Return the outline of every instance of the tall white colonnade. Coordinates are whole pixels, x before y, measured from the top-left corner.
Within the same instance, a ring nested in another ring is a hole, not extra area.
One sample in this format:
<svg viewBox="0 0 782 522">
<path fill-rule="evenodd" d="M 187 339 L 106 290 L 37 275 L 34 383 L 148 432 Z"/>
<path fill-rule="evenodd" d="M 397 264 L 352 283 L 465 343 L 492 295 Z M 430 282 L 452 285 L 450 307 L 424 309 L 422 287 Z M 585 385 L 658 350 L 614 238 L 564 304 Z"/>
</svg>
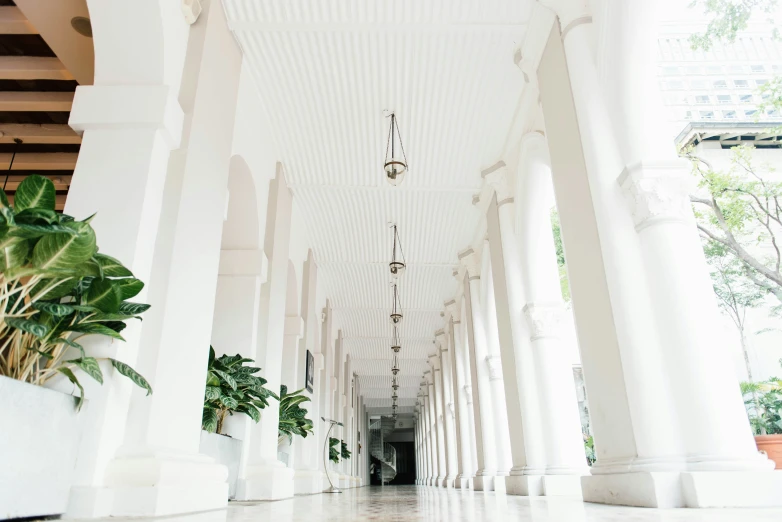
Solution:
<svg viewBox="0 0 782 522">
<path fill-rule="evenodd" d="M 587 501 L 653 507 L 778 505 L 782 476 L 756 448 L 727 355 L 719 352 L 712 328 L 717 310 L 688 198 L 688 168 L 665 137 L 655 75 L 656 5 L 642 0 L 545 0 L 533 12 L 532 30 L 514 58 L 526 84 L 520 103 L 528 116 L 511 131 L 513 138 L 500 159 L 481 173 L 485 185 L 473 200 L 484 218 L 472 243 L 461 252 L 457 295 L 445 304 L 446 336 L 453 339 L 453 351 L 434 353 L 432 364 L 451 368 L 456 441 L 446 438 L 446 455 L 453 453 L 457 488 L 504 491 L 516 495 L 578 496 Z M 554 199 L 559 211 L 579 347 L 588 394 L 597 461 L 590 469 L 586 463 L 572 371 L 563 343 L 563 307 L 550 218 Z M 451 486 L 438 481 L 444 471 L 423 466 L 418 483 Z M 425 454 L 439 443 L 419 429 L 417 441 Z M 503 442 L 504 430 L 510 433 L 509 448 Z M 501 397 L 494 385 L 502 382 Z"/>
<path fill-rule="evenodd" d="M 781 503 L 782 475 L 757 451 L 728 358 L 715 349 L 712 326 L 717 311 L 687 195 L 688 170 L 662 135 L 654 72 L 655 2 L 644 0 L 542 0 L 535 4 L 526 38 L 514 57 L 524 84 L 519 113 L 503 153 L 479 175 L 483 186 L 472 200 L 482 219 L 471 242 L 462 246 L 453 274 L 457 291 L 445 302 L 415 403 L 416 484 L 532 496 L 573 496 L 596 502 L 654 507 L 756 506 Z M 69 124 L 83 137 L 65 211 L 80 220 L 92 214 L 102 250 L 119 259 L 148 285 L 137 300 L 153 304 L 149 314 L 123 331 L 126 344 L 95 341 L 88 348 L 128 362 L 150 381 L 155 393 L 148 397 L 112 372 L 101 387 L 85 383 L 90 400 L 67 517 L 160 516 L 225 508 L 229 496 L 228 469 L 198 449 L 209 344 L 220 354 L 239 354 L 255 360 L 272 391 L 304 389 L 308 352 L 313 358 L 314 388 L 306 405 L 315 433 L 286 447 L 278 441 L 279 404 L 272 400 L 257 424 L 239 415 L 226 422 L 227 433 L 243 442 L 235 490 L 236 500 L 273 500 L 323 491 L 330 482 L 344 489 L 369 483 L 369 408 L 338 314 L 328 294 L 253 79 L 219 0 L 203 0 L 199 23 L 188 27 L 176 1 L 139 0 L 130 7 L 100 0 L 87 0 L 95 36 L 95 85 L 77 87 Z M 573 378 L 563 331 L 564 310 L 549 217 L 555 201 L 560 218 L 578 340 L 598 461 L 589 469 L 586 464 Z M 337 464 L 323 460 L 327 426 L 320 417 L 340 422 L 331 435 L 345 442 L 353 457 Z"/>
</svg>

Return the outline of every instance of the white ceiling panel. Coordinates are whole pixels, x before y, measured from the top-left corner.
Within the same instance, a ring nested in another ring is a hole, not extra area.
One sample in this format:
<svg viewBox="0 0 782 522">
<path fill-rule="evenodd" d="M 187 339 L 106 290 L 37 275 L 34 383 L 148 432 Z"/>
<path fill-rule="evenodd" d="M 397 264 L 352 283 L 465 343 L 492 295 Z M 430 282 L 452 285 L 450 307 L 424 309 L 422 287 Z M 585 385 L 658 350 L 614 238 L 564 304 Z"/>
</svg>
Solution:
<svg viewBox="0 0 782 522">
<path fill-rule="evenodd" d="M 275 0 L 223 0 L 229 22 L 254 76 L 294 198 L 302 212 L 315 257 L 345 343 L 366 394 L 390 397 L 390 325 L 391 291 L 387 266 L 391 256 L 392 237 L 389 222 L 397 223 L 408 269 L 399 282 L 400 298 L 405 318 L 399 331 L 402 341 L 400 384 L 417 390 L 436 329 L 442 328 L 442 303 L 452 297 L 457 286 L 451 274 L 459 252 L 473 239 L 480 217 L 471 200 L 481 185 L 480 171 L 499 160 L 523 87 L 523 76 L 513 62 L 513 54 L 523 40 L 533 0 Z M 387 185 L 382 168 L 388 134 L 387 109 L 396 113 L 410 169 L 401 187 Z"/>
</svg>

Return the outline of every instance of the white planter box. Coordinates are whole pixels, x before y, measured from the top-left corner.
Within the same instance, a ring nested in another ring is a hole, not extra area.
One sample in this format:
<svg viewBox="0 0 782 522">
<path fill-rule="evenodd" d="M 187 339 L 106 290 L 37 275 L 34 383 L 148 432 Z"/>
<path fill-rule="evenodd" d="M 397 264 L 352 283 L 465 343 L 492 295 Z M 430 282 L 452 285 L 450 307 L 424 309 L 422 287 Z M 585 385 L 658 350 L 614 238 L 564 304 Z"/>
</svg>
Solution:
<svg viewBox="0 0 782 522">
<path fill-rule="evenodd" d="M 66 511 L 82 428 L 81 416 L 76 410 L 73 396 L 41 387 L 0 376 L 0 519 L 57 515 Z"/>
<path fill-rule="evenodd" d="M 242 453 L 243 444 L 242 440 L 223 435 L 207 432 L 202 430 L 201 433 L 199 452 L 210 457 L 214 458 L 217 463 L 225 465 L 228 469 L 229 499 L 235 498 L 236 492 L 236 486 Z"/>
</svg>

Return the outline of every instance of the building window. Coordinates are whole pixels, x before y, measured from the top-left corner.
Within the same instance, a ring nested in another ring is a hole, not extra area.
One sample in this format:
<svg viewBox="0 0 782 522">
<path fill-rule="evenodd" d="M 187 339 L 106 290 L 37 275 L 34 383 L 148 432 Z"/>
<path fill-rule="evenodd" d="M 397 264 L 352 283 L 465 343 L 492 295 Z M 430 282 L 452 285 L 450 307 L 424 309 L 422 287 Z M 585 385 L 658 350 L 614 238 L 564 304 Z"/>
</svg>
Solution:
<svg viewBox="0 0 782 522">
<path fill-rule="evenodd" d="M 714 111 L 699 111 L 699 117 L 702 119 L 714 119 Z"/>
<path fill-rule="evenodd" d="M 668 81 L 663 83 L 663 87 L 667 90 L 680 90 L 684 89 L 684 83 L 681 81 Z"/>
<path fill-rule="evenodd" d="M 757 114 L 757 110 L 753 109 L 749 109 L 744 111 L 746 117 L 754 119 L 755 118 Z"/>
<path fill-rule="evenodd" d="M 769 82 L 768 81 L 767 79 L 759 79 L 755 81 L 756 86 L 760 87 L 761 86 L 762 86 Z"/>
<path fill-rule="evenodd" d="M 685 111 L 684 115 L 684 119 L 687 120 L 691 120 L 692 118 L 692 111 Z"/>
<path fill-rule="evenodd" d="M 747 71 L 746 70 L 745 66 L 741 65 L 732 65 L 728 67 L 728 72 L 732 74 L 743 74 Z"/>
<path fill-rule="evenodd" d="M 723 118 L 728 119 L 736 119 L 737 115 L 735 110 L 725 110 L 727 111 L 722 111 Z"/>
<path fill-rule="evenodd" d="M 727 89 L 727 82 L 724 80 L 715 80 L 713 83 L 713 88 L 716 89 Z"/>
<path fill-rule="evenodd" d="M 703 90 L 707 89 L 707 82 L 704 80 L 694 80 L 689 83 L 691 84 L 690 85 L 691 89 L 698 90 Z"/>
<path fill-rule="evenodd" d="M 740 103 L 752 103 L 753 101 L 753 96 L 750 94 L 741 94 L 743 95 L 739 95 L 739 99 Z"/>
<path fill-rule="evenodd" d="M 686 70 L 687 75 L 698 75 L 702 74 L 702 68 L 698 66 L 688 66 L 687 65 Z"/>
<path fill-rule="evenodd" d="M 775 109 L 769 109 L 766 114 L 770 117 L 774 118 L 778 118 L 779 116 L 779 111 Z"/>
<path fill-rule="evenodd" d="M 718 66 L 710 65 L 711 66 L 707 66 L 706 71 L 707 69 L 707 74 L 712 75 L 719 75 L 723 73 L 723 69 L 722 66 Z"/>
<path fill-rule="evenodd" d="M 719 104 L 728 104 L 732 103 L 732 99 L 731 95 L 718 95 L 717 98 Z"/>
<path fill-rule="evenodd" d="M 751 68 L 752 73 L 764 73 L 765 71 L 765 67 L 762 65 L 752 65 Z"/>
<path fill-rule="evenodd" d="M 749 84 L 747 80 L 733 80 L 734 86 L 737 88 L 748 88 Z"/>
<path fill-rule="evenodd" d="M 679 67 L 671 66 L 667 66 L 662 68 L 662 74 L 666 76 L 674 76 L 682 74 Z"/>
<path fill-rule="evenodd" d="M 710 96 L 704 95 L 697 95 L 699 96 L 695 96 L 695 102 L 698 104 L 709 104 L 710 102 Z"/>
</svg>

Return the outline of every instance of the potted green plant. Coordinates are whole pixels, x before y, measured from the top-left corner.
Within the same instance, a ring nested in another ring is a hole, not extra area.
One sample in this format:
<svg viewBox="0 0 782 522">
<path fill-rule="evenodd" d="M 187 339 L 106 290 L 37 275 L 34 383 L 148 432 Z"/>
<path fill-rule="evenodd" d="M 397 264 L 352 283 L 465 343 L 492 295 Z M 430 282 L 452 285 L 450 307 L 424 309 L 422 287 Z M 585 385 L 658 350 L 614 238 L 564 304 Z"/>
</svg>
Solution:
<svg viewBox="0 0 782 522">
<path fill-rule="evenodd" d="M 242 440 L 231 437 L 223 432 L 225 419 L 237 413 L 244 414 L 257 423 L 261 415 L 260 411 L 268 406 L 270 397 L 279 398 L 264 386 L 267 382 L 264 378 L 254 375 L 262 369 L 247 364 L 255 362 L 238 354 L 216 357 L 214 349 L 210 346 L 209 358 L 202 417 L 202 429 L 200 445 L 200 452 L 213 457 L 217 461 L 227 466 L 229 471 L 229 498 L 234 498 L 242 449 Z"/>
<path fill-rule="evenodd" d="M 0 448 L 3 464 L 0 468 L 0 519 L 56 515 L 65 512 L 82 427 L 78 413 L 84 403 L 84 390 L 80 378 L 85 374 L 102 385 L 105 372 L 115 371 L 129 378 L 137 385 L 152 393 L 151 385 L 130 366 L 116 358 L 91 356 L 79 341 L 85 336 L 96 335 L 120 341 L 128 319 L 138 318 L 150 305 L 127 301 L 141 292 L 144 284 L 116 259 L 99 252 L 91 217 L 81 221 L 55 211 L 55 187 L 49 179 L 35 175 L 24 178 L 17 189 L 12 207 L 4 191 L 0 191 L 0 398 L 0 420 L 15 429 L 0 430 Z M 68 395 L 46 388 L 64 378 L 72 383 L 76 396 Z"/>
<path fill-rule="evenodd" d="M 287 385 L 281 385 L 279 398 L 280 402 L 279 411 L 278 438 L 278 457 L 285 458 L 286 464 L 290 457 L 290 453 L 294 434 L 306 438 L 308 433 L 313 433 L 313 424 L 311 420 L 306 417 L 308 411 L 300 406 L 302 403 L 310 401 L 310 397 L 303 393 L 303 389 L 288 393 Z"/>
<path fill-rule="evenodd" d="M 766 381 L 758 383 L 742 382 L 741 389 L 758 449 L 766 454 L 770 460 L 775 461 L 775 469 L 782 469 L 782 379 L 772 378 Z"/>
<path fill-rule="evenodd" d="M 352 452 L 349 451 L 347 445 L 344 441 L 340 441 L 341 445 L 341 450 L 340 454 L 342 458 L 343 459 L 348 460 L 351 458 Z"/>
<path fill-rule="evenodd" d="M 340 462 L 340 452 L 337 448 L 341 441 L 338 439 L 330 436 L 329 441 L 329 460 L 337 464 Z"/>
</svg>

